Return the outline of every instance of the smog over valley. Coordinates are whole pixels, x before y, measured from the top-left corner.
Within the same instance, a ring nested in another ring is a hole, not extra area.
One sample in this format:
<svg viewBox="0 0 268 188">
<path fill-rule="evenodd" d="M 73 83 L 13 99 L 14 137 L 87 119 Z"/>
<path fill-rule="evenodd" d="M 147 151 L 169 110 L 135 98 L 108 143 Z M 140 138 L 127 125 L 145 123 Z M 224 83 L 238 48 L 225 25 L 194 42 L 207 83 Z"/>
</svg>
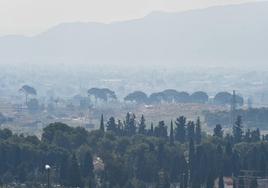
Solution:
<svg viewBox="0 0 268 188">
<path fill-rule="evenodd" d="M 48 0 L 44 1 L 28 0 L 0 0 L 0 188 L 176 188 L 268 188 L 268 1 L 246 0 L 100 0 Z"/>
</svg>

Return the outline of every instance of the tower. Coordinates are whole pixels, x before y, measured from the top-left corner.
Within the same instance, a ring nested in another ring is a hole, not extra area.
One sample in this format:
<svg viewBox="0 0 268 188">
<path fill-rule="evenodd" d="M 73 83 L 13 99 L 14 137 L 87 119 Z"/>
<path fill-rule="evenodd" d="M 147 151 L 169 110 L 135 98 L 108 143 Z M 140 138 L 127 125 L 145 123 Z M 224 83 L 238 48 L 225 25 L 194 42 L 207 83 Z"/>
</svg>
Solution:
<svg viewBox="0 0 268 188">
<path fill-rule="evenodd" d="M 230 109 L 231 117 L 231 125 L 234 126 L 235 122 L 235 117 L 236 119 L 235 115 L 236 117 L 236 92 L 234 89 L 233 92 L 231 100 L 231 111 Z"/>
</svg>

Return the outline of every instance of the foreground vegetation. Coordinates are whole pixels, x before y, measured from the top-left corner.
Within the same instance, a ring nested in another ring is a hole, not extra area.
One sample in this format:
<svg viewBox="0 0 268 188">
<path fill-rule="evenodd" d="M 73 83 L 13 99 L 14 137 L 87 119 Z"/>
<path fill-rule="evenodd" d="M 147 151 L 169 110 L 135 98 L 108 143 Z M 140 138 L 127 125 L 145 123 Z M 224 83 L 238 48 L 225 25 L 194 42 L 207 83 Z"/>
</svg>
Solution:
<svg viewBox="0 0 268 188">
<path fill-rule="evenodd" d="M 242 127 L 242 120 L 239 116 L 233 128 L 233 135 L 224 134 L 220 124 L 215 127 L 213 135 L 207 135 L 201 131 L 201 123 L 198 118 L 196 122 L 188 121 L 182 116 L 177 118 L 175 122 L 171 121 L 169 131 L 163 120 L 157 125 L 146 126 L 144 115 L 138 121 L 134 114 L 128 113 L 124 121 L 116 121 L 113 116 L 106 122 L 101 117 L 100 130 L 89 132 L 82 128 L 73 128 L 61 123 L 54 123 L 45 128 L 41 140 L 34 136 L 17 135 L 6 129 L 0 131 L 0 176 L 2 185 L 15 184 L 24 184 L 28 187 L 41 187 L 47 183 L 47 173 L 44 167 L 47 163 L 52 167 L 50 175 L 53 186 L 60 185 L 66 187 L 102 187 L 143 188 L 150 187 L 165 188 L 175 185 L 182 187 L 203 187 L 212 188 L 217 177 L 221 180 L 225 176 L 238 176 L 241 170 L 254 170 L 259 172 L 259 176 L 264 177 L 267 171 L 268 159 L 268 144 L 265 136 L 261 137 L 259 130 L 249 130 L 244 133 Z M 223 181 L 219 181 L 221 185 Z"/>
</svg>

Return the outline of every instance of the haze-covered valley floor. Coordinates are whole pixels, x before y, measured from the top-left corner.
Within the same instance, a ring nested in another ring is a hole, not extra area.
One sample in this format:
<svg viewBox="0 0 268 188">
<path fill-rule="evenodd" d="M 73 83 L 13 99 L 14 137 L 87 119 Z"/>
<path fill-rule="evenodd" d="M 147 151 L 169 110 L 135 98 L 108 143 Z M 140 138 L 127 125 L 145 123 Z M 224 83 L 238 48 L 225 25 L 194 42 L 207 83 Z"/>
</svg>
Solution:
<svg viewBox="0 0 268 188">
<path fill-rule="evenodd" d="M 244 104 L 239 108 L 248 109 L 248 100 L 253 108 L 266 107 L 268 103 L 267 92 L 267 72 L 263 71 L 242 70 L 221 68 L 211 68 L 207 69 L 197 68 L 192 69 L 185 67 L 151 67 L 132 65 L 128 67 L 124 66 L 71 66 L 67 65 L 63 66 L 56 65 L 52 66 L 41 66 L 33 65 L 29 66 L 1 66 L 2 74 L 0 81 L 1 88 L 0 89 L 1 97 L 0 104 L 2 128 L 9 128 L 15 132 L 27 134 L 34 134 L 41 135 L 43 127 L 54 122 L 63 122 L 73 126 L 81 126 L 90 129 L 98 128 L 101 114 L 105 115 L 106 121 L 112 116 L 123 119 L 127 112 L 133 112 L 139 117 L 144 114 L 147 119 L 149 127 L 151 123 L 157 123 L 162 120 L 169 121 L 173 118 L 183 115 L 190 119 L 195 119 L 200 116 L 205 125 L 206 123 L 204 113 L 207 111 L 214 112 L 230 110 L 230 106 L 213 104 L 213 98 L 217 93 L 225 91 L 231 93 L 235 89 L 238 95 L 244 97 Z M 141 104 L 131 103 L 124 100 L 127 95 L 135 91 L 143 91 L 149 96 L 153 93 L 161 92 L 168 89 L 174 89 L 180 92 L 186 92 L 190 94 L 199 91 L 203 91 L 207 93 L 209 97 L 209 101 L 204 104 L 196 103 L 177 103 L 163 102 L 155 104 Z M 96 102 L 88 94 L 89 88 L 107 88 L 115 92 L 117 100 L 105 102 L 101 101 Z M 39 108 L 31 112 L 25 104 L 25 95 L 20 90 L 23 85 L 28 85 L 32 87 L 37 91 L 37 95 L 29 96 L 29 99 L 37 99 Z M 213 130 L 208 127 L 207 131 Z"/>
<path fill-rule="evenodd" d="M 0 38 L 0 188 L 43 188 L 47 187 L 70 188 L 201 188 L 215 188 L 234 187 L 263 188 L 268 187 L 268 50 L 268 1 L 256 1 L 251 3 L 245 3 L 190 10 L 183 12 L 154 12 L 142 18 L 107 24 L 88 22 L 72 22 L 56 25 L 41 33 L 31 36 L 7 35 Z M 30 3 L 14 12 L 8 10 L 16 15 L 30 8 L 33 12 L 27 12 L 31 17 L 37 19 L 35 0 L 26 1 Z M 198 6 L 219 3 L 228 4 L 229 1 L 197 1 L 188 1 Z M 55 1 L 48 0 L 37 3 L 49 5 L 56 10 Z M 34 24 L 29 20 L 23 20 L 16 33 L 23 30 L 25 24 Z M 8 31 L 14 24 L 13 17 L 6 17 Z M 52 12 L 47 11 L 43 21 L 54 17 Z M 13 10 L 16 1 L 4 1 Z M 61 10 L 71 16 L 65 5 Z M 93 3 L 99 4 L 99 0 L 86 1 Z M 16 0 L 23 5 L 25 1 Z M 110 2 L 119 2 L 122 0 L 114 0 Z M 231 3 L 248 1 L 233 1 Z"/>
</svg>

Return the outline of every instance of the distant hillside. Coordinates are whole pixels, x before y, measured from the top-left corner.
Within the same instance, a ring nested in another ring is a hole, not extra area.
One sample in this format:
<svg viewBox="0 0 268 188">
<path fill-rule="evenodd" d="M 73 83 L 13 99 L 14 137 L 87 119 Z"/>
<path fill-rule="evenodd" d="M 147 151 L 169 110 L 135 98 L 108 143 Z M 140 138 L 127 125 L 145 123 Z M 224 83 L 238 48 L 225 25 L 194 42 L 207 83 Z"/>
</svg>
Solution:
<svg viewBox="0 0 268 188">
<path fill-rule="evenodd" d="M 71 23 L 61 24 L 37 36 L 32 37 L 12 36 L 0 37 L 0 56 L 1 62 L 10 61 L 33 62 L 37 61 L 62 62 L 66 61 L 73 62 L 84 62 L 92 64 L 101 62 L 110 63 L 166 63 L 182 65 L 186 64 L 195 65 L 202 65 L 206 64 L 215 65 L 252 65 L 256 66 L 265 65 L 268 60 L 268 2 L 253 3 L 209 8 L 201 10 L 196 10 L 178 13 L 163 13 L 159 12 L 153 13 L 141 19 L 109 24 L 87 23 Z"/>
</svg>

